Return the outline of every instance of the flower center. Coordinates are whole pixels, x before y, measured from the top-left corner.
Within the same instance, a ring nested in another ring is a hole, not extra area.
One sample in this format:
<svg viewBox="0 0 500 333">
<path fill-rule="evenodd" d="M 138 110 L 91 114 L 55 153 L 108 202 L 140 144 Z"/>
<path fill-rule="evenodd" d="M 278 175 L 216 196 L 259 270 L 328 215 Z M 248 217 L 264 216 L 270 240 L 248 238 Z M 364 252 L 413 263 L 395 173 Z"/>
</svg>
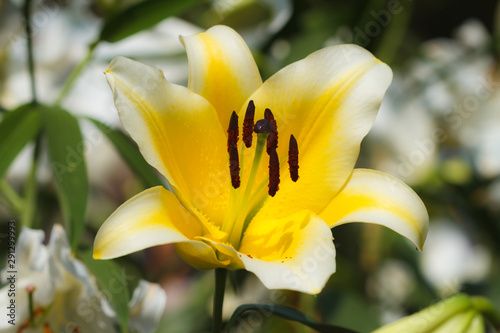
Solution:
<svg viewBox="0 0 500 333">
<path fill-rule="evenodd" d="M 221 229 L 229 234 L 229 242 L 238 249 L 241 238 L 249 223 L 269 197 L 262 191 L 267 182 L 268 186 L 267 195 L 274 197 L 279 189 L 280 177 L 280 162 L 277 151 L 278 143 L 278 126 L 271 109 L 265 109 L 264 118 L 259 120 L 254 125 L 255 106 L 252 100 L 248 105 L 243 124 L 242 137 L 243 145 L 241 145 L 241 159 L 238 150 L 239 131 L 237 114 L 233 111 L 229 122 L 227 148 L 229 156 L 229 169 L 232 187 L 230 198 L 229 209 L 223 222 Z M 243 168 L 244 150 L 251 148 L 254 132 L 257 136 L 257 142 L 250 172 L 246 184 L 245 191 L 241 194 L 240 164 Z M 295 183 L 298 179 L 298 146 L 295 137 L 291 135 L 289 144 L 288 159 L 290 177 Z M 254 189 L 254 184 L 256 180 L 265 145 L 269 159 L 268 167 L 269 171 L 268 176 Z"/>
</svg>

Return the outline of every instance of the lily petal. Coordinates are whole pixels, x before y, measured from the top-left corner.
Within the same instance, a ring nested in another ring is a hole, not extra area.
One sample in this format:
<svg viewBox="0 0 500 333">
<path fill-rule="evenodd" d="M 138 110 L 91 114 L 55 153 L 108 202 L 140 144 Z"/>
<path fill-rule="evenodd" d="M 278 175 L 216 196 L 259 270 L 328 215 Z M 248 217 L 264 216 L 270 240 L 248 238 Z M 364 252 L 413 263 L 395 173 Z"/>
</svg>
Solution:
<svg viewBox="0 0 500 333">
<path fill-rule="evenodd" d="M 389 67 L 382 63 L 366 50 L 354 45 L 337 45 L 320 50 L 297 62 L 286 67 L 267 80 L 251 97 L 259 111 L 269 107 L 276 117 L 279 135 L 278 154 L 282 163 L 280 189 L 274 198 L 268 199 L 259 214 L 264 218 L 282 217 L 294 211 L 309 209 L 316 213 L 320 213 L 347 180 L 358 158 L 360 143 L 371 127 L 386 90 L 392 80 L 392 73 Z M 295 183 L 289 178 L 286 160 L 288 143 L 291 133 L 296 137 L 299 150 L 299 180 Z"/>
<path fill-rule="evenodd" d="M 214 108 L 202 97 L 183 87 L 167 82 L 161 70 L 123 57 L 114 58 L 106 72 L 106 77 L 113 92 L 115 104 L 119 113 L 122 124 L 138 145 L 145 159 L 166 177 L 173 190 L 186 208 L 198 217 L 202 211 L 212 221 L 222 221 L 227 208 L 230 185 L 228 156 L 226 150 L 226 135 L 219 122 Z"/>
<path fill-rule="evenodd" d="M 197 269 L 201 270 L 205 270 L 217 268 L 226 268 L 237 269 L 242 267 L 242 265 L 238 266 L 234 266 L 234 258 L 236 254 L 220 253 L 217 248 L 200 236 L 197 241 L 177 243 L 175 247 L 178 254 L 185 262 Z"/>
<path fill-rule="evenodd" d="M 335 271 L 335 249 L 333 244 L 331 232 L 328 226 L 320 217 L 307 211 L 302 211 L 280 220 L 262 220 L 251 223 L 245 233 L 239 251 L 239 257 L 244 264 L 246 270 L 253 272 L 268 289 L 289 289 L 312 294 L 316 294 L 320 292 L 329 278 Z"/>
<path fill-rule="evenodd" d="M 420 251 L 427 235 L 429 219 L 426 208 L 416 193 L 408 186 L 398 179 L 382 172 L 365 169 L 355 169 L 343 189 L 330 203 L 320 215 L 331 227 L 351 222 L 363 222 L 379 224 L 388 227 L 413 242 Z"/>
<path fill-rule="evenodd" d="M 181 37 L 181 42 L 185 45 L 189 62 L 189 77 L 188 88 L 194 92 L 206 98 L 217 110 L 221 124 L 225 129 L 229 124 L 230 115 L 232 111 L 238 111 L 247 99 L 262 83 L 261 77 L 252 55 L 243 39 L 231 28 L 224 26 L 214 26 L 205 32 L 186 37 Z"/>
<path fill-rule="evenodd" d="M 162 244 L 182 242 L 190 242 L 195 237 L 202 234 L 202 225 L 180 204 L 175 195 L 160 186 L 157 186 L 146 190 L 138 194 L 119 207 L 103 224 L 96 235 L 94 246 L 94 259 L 106 259 L 118 257 L 150 247 Z"/>
</svg>

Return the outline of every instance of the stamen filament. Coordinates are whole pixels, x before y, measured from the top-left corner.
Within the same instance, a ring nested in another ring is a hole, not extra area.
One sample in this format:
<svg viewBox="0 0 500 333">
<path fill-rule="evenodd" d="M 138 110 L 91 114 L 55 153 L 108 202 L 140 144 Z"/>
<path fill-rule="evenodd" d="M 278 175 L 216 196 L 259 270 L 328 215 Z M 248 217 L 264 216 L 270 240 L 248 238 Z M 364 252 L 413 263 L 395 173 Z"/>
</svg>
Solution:
<svg viewBox="0 0 500 333">
<path fill-rule="evenodd" d="M 264 149 L 265 145 L 267 141 L 267 132 L 262 134 L 258 134 L 257 144 L 253 162 L 252 167 L 247 184 L 247 186 L 242 199 L 241 203 L 246 203 L 253 187 L 257 174 Z"/>
<path fill-rule="evenodd" d="M 267 198 L 269 198 L 267 191 L 263 191 L 268 182 L 269 177 L 266 177 L 259 185 L 256 190 L 251 197 L 248 202 L 250 203 L 256 202 L 246 210 L 245 214 L 245 218 L 241 232 L 240 238 L 238 242 L 235 246 L 238 248 L 240 244 L 242 238 L 250 222 L 257 213 L 260 210 Z"/>
<path fill-rule="evenodd" d="M 234 247 L 238 248 L 242 238 L 250 222 L 261 208 L 265 202 L 269 197 L 267 192 L 263 191 L 269 180 L 269 175 L 263 179 L 248 201 L 249 204 L 255 203 L 248 209 L 247 209 L 244 215 L 245 219 L 241 233 L 240 241 Z M 286 159 L 282 159 L 279 163 L 280 167 L 286 160 Z"/>
<path fill-rule="evenodd" d="M 244 221 L 240 221 L 243 211 L 247 204 L 248 199 L 250 196 L 258 171 L 260 163 L 267 140 L 267 133 L 259 133 L 257 136 L 257 143 L 253 161 L 252 166 L 250 173 L 245 191 L 236 211 L 238 215 L 235 217 L 233 225 L 229 235 L 229 242 L 232 244 L 239 244 L 240 239 Z"/>
</svg>

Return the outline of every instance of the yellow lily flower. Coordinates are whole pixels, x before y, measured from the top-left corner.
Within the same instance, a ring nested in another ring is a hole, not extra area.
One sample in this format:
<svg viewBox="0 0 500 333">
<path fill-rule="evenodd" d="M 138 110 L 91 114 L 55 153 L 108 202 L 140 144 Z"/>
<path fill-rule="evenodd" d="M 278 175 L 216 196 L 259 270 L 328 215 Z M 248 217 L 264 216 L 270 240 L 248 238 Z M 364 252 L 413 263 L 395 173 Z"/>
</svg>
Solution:
<svg viewBox="0 0 500 333">
<path fill-rule="evenodd" d="M 319 293 L 335 269 L 335 251 L 330 228 L 347 222 L 366 222 L 384 225 L 407 237 L 420 250 L 427 234 L 428 220 L 426 209 L 418 196 L 401 181 L 380 172 L 354 168 L 361 141 L 372 125 L 384 94 L 392 78 L 391 69 L 365 50 L 355 45 L 331 46 L 318 51 L 280 71 L 263 83 L 248 47 L 235 31 L 225 26 L 216 26 L 203 33 L 180 38 L 187 50 L 189 65 L 188 88 L 167 82 L 161 70 L 121 57 L 114 58 L 106 73 L 123 126 L 136 142 L 147 161 L 166 177 L 172 192 L 160 187 L 150 188 L 127 201 L 108 218 L 97 233 L 93 257 L 101 259 L 113 258 L 160 244 L 175 243 L 178 254 L 187 262 L 198 269 L 226 268 L 251 270 L 269 289 L 289 289 L 314 294 Z M 253 110 L 258 120 L 255 131 L 265 133 L 253 134 Z M 267 135 L 271 147 L 264 150 Z M 239 132 L 243 133 L 243 142 L 238 142 Z M 254 138 L 249 148 L 247 142 Z"/>
</svg>

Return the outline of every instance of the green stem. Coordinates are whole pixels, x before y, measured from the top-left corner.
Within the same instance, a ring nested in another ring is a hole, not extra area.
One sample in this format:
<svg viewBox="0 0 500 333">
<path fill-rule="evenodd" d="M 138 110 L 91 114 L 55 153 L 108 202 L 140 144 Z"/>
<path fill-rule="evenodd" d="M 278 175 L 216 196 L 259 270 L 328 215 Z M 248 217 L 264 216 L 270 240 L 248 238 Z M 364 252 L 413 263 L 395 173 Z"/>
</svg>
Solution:
<svg viewBox="0 0 500 333">
<path fill-rule="evenodd" d="M 21 221 L 23 226 L 32 227 L 33 225 L 36 205 L 37 181 L 36 177 L 36 173 L 38 166 L 39 155 L 40 149 L 40 137 L 38 137 L 36 141 L 34 153 L 32 162 L 30 170 L 24 191 L 25 201 L 25 206 L 22 212 L 21 217 Z"/>
<path fill-rule="evenodd" d="M 33 286 L 29 286 L 27 291 L 28 291 L 29 312 L 30 321 L 30 325 L 33 329 L 35 327 L 34 310 L 33 296 L 34 288 Z"/>
<path fill-rule="evenodd" d="M 366 25 L 371 21 L 375 19 L 374 18 L 370 13 L 371 11 L 378 10 L 382 8 L 386 5 L 386 0 L 368 0 L 365 5 L 362 12 L 359 16 L 355 26 L 359 27 L 361 30 L 365 30 Z"/>
<path fill-rule="evenodd" d="M 25 27 L 27 38 L 28 65 L 31 82 L 32 98 L 32 103 L 35 104 L 37 103 L 37 98 L 35 84 L 35 74 L 33 53 L 32 40 L 32 29 L 31 25 L 30 14 L 31 0 L 25 0 L 23 8 L 23 12 L 25 23 Z"/>
<path fill-rule="evenodd" d="M 60 93 L 55 102 L 55 106 L 59 106 L 70 91 L 77 79 L 88 64 L 92 60 L 94 50 L 97 45 L 97 42 L 95 42 L 90 45 L 86 55 L 84 59 L 75 67 L 69 77 L 66 81 Z"/>
<path fill-rule="evenodd" d="M 475 308 L 498 330 L 500 330 L 500 313 L 499 309 L 494 306 L 493 303 L 484 297 L 477 296 L 471 298 Z"/>
<path fill-rule="evenodd" d="M 10 204 L 15 212 L 18 213 L 22 212 L 24 204 L 23 200 L 17 193 L 10 185 L 7 181 L 6 179 L 0 179 L 0 191 L 6 199 L 9 204 Z"/>
<path fill-rule="evenodd" d="M 227 274 L 227 270 L 222 268 L 216 268 L 215 271 L 215 290 L 213 306 L 213 333 L 218 333 L 222 332 L 222 313 L 224 296 Z"/>
<path fill-rule="evenodd" d="M 377 58 L 389 64 L 393 61 L 404 40 L 410 20 L 412 12 L 412 3 L 409 1 L 402 1 L 401 4 L 402 8 L 401 12 L 397 13 L 391 14 L 391 22 L 384 32 L 384 33 L 379 43 L 375 54 Z"/>
</svg>

